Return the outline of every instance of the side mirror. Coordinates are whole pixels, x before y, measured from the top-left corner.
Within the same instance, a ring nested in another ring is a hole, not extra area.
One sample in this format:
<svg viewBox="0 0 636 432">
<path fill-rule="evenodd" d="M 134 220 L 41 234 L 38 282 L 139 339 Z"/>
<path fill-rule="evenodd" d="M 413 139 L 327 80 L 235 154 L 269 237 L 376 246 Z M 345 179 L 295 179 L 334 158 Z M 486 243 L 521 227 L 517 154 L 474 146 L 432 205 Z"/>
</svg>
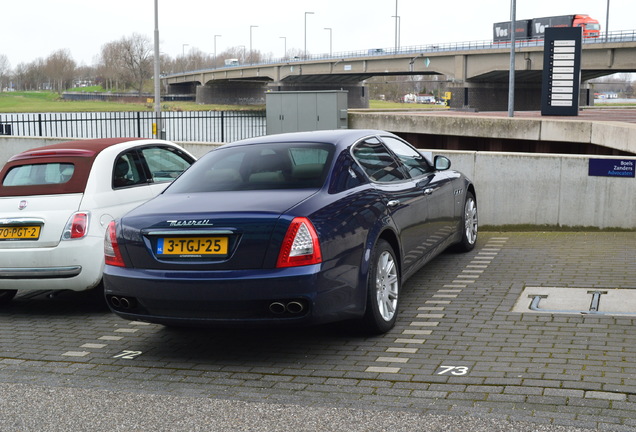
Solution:
<svg viewBox="0 0 636 432">
<path fill-rule="evenodd" d="M 436 170 L 440 171 L 449 169 L 451 166 L 451 162 L 447 157 L 438 155 L 434 157 L 434 166 Z"/>
</svg>

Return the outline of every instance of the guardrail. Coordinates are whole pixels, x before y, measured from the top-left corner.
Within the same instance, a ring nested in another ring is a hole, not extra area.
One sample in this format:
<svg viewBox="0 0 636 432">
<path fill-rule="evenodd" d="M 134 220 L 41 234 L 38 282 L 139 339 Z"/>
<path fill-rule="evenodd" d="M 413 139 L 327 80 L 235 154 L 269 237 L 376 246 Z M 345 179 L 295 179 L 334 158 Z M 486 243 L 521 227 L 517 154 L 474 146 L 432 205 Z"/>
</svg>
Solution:
<svg viewBox="0 0 636 432">
<path fill-rule="evenodd" d="M 221 66 L 214 68 L 201 69 L 161 76 L 167 78 L 213 70 L 239 68 L 251 66 L 260 66 L 312 61 L 349 59 L 408 54 L 420 54 L 442 52 L 510 48 L 510 42 L 494 42 L 490 40 L 477 41 L 458 42 L 418 45 L 405 47 L 379 48 L 367 50 L 348 51 L 330 54 L 318 54 L 299 57 L 271 59 L 262 62 L 246 63 L 236 66 Z M 583 44 L 589 44 L 630 42 L 636 42 L 636 30 L 623 30 L 603 33 L 597 38 L 583 38 Z M 517 40 L 515 46 L 519 48 L 543 46 L 543 40 Z"/>
</svg>

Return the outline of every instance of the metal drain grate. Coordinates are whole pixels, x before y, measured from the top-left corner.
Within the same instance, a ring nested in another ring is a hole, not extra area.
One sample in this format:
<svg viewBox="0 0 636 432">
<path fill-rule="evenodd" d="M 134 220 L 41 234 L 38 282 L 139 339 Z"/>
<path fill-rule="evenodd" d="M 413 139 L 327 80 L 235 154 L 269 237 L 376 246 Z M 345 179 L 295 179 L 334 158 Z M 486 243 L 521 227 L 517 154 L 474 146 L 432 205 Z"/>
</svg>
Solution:
<svg viewBox="0 0 636 432">
<path fill-rule="evenodd" d="M 599 289 L 577 288 L 541 287 L 526 287 L 523 291 L 513 308 L 513 312 L 529 313 L 574 314 L 619 315 L 636 315 L 636 290 L 626 289 Z"/>
</svg>

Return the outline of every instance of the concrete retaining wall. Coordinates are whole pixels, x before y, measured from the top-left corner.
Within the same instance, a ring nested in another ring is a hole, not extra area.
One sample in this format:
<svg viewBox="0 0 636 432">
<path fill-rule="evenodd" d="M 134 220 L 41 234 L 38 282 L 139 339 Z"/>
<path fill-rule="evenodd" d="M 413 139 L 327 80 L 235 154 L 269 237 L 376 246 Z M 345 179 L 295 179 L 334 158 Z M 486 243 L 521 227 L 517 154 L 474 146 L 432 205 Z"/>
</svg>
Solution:
<svg viewBox="0 0 636 432">
<path fill-rule="evenodd" d="M 463 172 L 473 180 L 476 186 L 481 225 L 554 225 L 561 226 L 636 229 L 636 178 L 600 177 L 588 176 L 589 156 L 556 155 L 552 154 L 478 152 L 433 151 L 432 155 L 443 154 L 451 159 L 453 168 Z M 67 141 L 63 139 L 0 137 L 0 163 L 4 163 L 10 156 L 33 147 Z M 180 143 L 198 157 L 219 145 L 204 143 Z M 593 157 L 601 159 L 633 160 L 636 165 L 636 157 Z"/>
<path fill-rule="evenodd" d="M 443 154 L 452 160 L 452 168 L 461 171 L 473 180 L 476 188 L 481 225 L 551 225 L 576 227 L 621 228 L 636 229 L 636 178 L 629 178 L 588 176 L 590 156 L 517 153 L 433 151 L 433 155 Z M 593 157 L 600 159 L 629 160 L 636 164 L 636 157 Z"/>
</svg>

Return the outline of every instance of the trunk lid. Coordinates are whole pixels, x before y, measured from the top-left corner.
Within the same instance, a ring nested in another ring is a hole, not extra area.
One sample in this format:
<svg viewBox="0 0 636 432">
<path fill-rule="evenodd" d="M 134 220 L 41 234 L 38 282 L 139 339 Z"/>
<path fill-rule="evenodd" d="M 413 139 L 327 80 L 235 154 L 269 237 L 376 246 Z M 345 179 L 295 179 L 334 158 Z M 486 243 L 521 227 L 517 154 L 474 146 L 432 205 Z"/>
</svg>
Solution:
<svg viewBox="0 0 636 432">
<path fill-rule="evenodd" d="M 274 268 L 281 243 L 292 217 L 288 215 L 289 210 L 316 192 L 315 190 L 277 190 L 273 191 L 242 191 L 184 194 L 163 194 L 132 211 L 122 218 L 120 232 L 118 236 L 125 263 L 138 268 L 173 270 L 228 270 Z"/>
<path fill-rule="evenodd" d="M 39 248 L 56 246 L 61 240 L 62 233 L 70 216 L 79 209 L 84 194 L 76 194 L 48 195 L 19 197 L 6 197 L 0 198 L 0 249 L 23 248 L 28 247 Z"/>
</svg>

